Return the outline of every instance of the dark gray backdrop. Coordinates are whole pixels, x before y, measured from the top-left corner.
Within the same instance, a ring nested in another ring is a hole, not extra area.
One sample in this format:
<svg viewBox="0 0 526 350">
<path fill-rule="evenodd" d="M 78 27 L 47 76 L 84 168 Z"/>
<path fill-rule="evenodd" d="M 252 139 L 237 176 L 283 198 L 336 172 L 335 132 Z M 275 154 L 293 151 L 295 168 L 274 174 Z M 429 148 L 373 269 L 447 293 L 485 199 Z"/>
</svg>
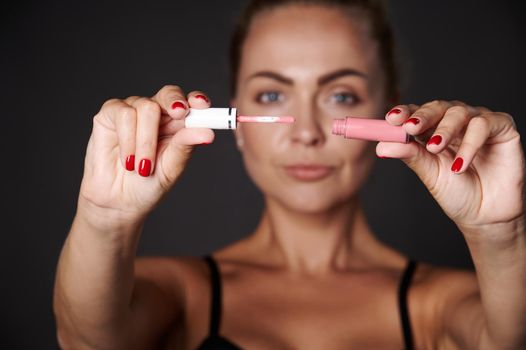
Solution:
<svg viewBox="0 0 526 350">
<path fill-rule="evenodd" d="M 208 92 L 215 106 L 227 106 L 227 45 L 232 24 L 244 1 L 78 2 L 51 0 L 41 1 L 2 3 L 0 22 L 0 56 L 2 155 L 1 159 L 3 212 L 0 238 L 1 250 L 1 328 L 0 347 L 12 349 L 54 349 L 56 345 L 51 303 L 54 272 L 59 252 L 74 214 L 82 170 L 85 148 L 91 129 L 92 118 L 105 100 L 114 97 L 123 98 L 130 95 L 152 95 L 165 84 L 179 84 L 187 90 L 200 89 Z M 435 99 L 456 99 L 512 113 L 520 130 L 524 130 L 523 114 L 525 70 L 524 25 L 520 21 L 521 1 L 431 1 L 407 0 L 392 2 L 390 13 L 400 47 L 404 86 L 403 101 L 420 104 Z M 140 247 L 140 254 L 203 254 L 244 236 L 256 225 L 261 207 L 261 198 L 247 177 L 229 132 L 217 132 L 216 143 L 198 149 L 180 183 L 147 221 Z M 380 160 L 364 191 L 367 215 L 381 240 L 415 258 L 434 263 L 467 268 L 471 266 L 466 247 L 456 227 L 442 212 L 417 178 L 400 160 Z"/>
</svg>

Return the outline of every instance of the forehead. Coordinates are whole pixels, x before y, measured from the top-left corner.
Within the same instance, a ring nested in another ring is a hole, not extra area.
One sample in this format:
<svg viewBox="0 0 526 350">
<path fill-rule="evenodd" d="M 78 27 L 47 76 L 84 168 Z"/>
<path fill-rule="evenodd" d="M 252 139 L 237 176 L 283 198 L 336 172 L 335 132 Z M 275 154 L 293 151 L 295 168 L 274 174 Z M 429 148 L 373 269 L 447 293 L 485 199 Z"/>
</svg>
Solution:
<svg viewBox="0 0 526 350">
<path fill-rule="evenodd" d="M 375 43 L 369 39 L 364 21 L 358 19 L 357 15 L 350 16 L 339 8 L 314 5 L 288 5 L 261 13 L 253 20 L 242 50 L 241 66 L 240 74 L 249 73 L 255 70 L 276 69 L 283 73 L 294 75 L 294 72 L 308 67 L 310 72 L 323 74 L 329 68 L 351 67 L 366 72 L 371 71 L 376 63 L 376 50 Z"/>
</svg>

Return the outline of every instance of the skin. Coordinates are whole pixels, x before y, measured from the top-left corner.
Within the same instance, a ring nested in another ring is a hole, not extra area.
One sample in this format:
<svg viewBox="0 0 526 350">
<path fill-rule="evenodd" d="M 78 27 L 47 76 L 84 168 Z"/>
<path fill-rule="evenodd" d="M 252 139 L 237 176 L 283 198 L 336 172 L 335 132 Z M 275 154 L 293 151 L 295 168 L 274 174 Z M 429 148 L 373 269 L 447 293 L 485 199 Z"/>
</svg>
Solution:
<svg viewBox="0 0 526 350">
<path fill-rule="evenodd" d="M 384 119 L 414 135 L 417 141 L 407 144 L 347 140 L 331 135 L 331 119 L 351 115 L 379 118 L 393 102 L 386 100 L 384 76 L 379 64 L 375 43 L 367 35 L 367 26 L 330 8 L 294 5 L 261 14 L 254 20 L 243 48 L 237 94 L 231 103 L 244 114 L 295 115 L 294 125 L 241 125 L 235 136 L 248 172 L 265 197 L 265 208 L 257 229 L 246 238 L 213 254 L 220 266 L 223 286 L 223 314 L 220 333 L 240 346 L 252 349 L 296 349 L 401 348 L 403 343 L 395 293 L 407 258 L 378 241 L 367 222 L 357 193 L 369 174 L 377 155 L 400 159 L 416 173 L 445 212 L 455 222 L 464 235 L 474 261 L 477 274 L 420 264 L 409 292 L 409 309 L 417 349 L 519 349 L 525 347 L 526 300 L 526 254 L 523 195 L 524 156 L 512 117 L 455 101 L 433 101 L 422 106 L 400 105 Z M 203 92 L 195 91 L 186 96 L 178 86 L 166 86 L 151 98 L 132 96 L 125 100 L 108 100 L 94 119 L 93 133 L 89 141 L 77 212 L 58 264 L 54 300 L 59 342 L 66 349 L 121 349 L 162 348 L 195 349 L 208 333 L 210 288 L 208 268 L 197 258 L 135 258 L 135 252 L 145 218 L 177 181 L 195 145 L 214 141 L 211 129 L 182 129 L 187 107 L 208 108 L 211 103 Z M 327 176 L 314 180 L 297 179 L 283 166 L 313 164 L 328 166 Z M 129 154 L 136 154 L 135 169 L 144 157 L 153 161 L 153 172 L 146 178 L 124 168 Z M 456 155 L 465 160 L 458 174 L 449 169 Z M 430 135 L 442 135 L 440 145 L 426 145 Z M 183 108 L 170 108 L 174 102 L 182 102 Z M 403 123 L 413 117 L 420 123 Z"/>
</svg>

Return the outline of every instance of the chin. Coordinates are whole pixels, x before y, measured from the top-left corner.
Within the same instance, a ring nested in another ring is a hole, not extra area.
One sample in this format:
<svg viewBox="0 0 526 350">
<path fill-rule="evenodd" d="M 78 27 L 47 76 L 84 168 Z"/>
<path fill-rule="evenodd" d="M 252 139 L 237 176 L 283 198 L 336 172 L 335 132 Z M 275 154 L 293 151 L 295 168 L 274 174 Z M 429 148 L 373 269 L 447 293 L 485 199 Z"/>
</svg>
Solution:
<svg viewBox="0 0 526 350">
<path fill-rule="evenodd" d="M 346 202 L 349 201 L 351 196 L 342 197 L 341 193 L 335 194 L 329 193 L 326 191 L 321 192 L 319 191 L 298 191 L 291 193 L 291 191 L 283 191 L 283 192 L 273 197 L 273 200 L 280 204 L 282 206 L 294 212 L 305 214 L 318 214 L 330 211 L 336 207 L 341 205 Z"/>
</svg>

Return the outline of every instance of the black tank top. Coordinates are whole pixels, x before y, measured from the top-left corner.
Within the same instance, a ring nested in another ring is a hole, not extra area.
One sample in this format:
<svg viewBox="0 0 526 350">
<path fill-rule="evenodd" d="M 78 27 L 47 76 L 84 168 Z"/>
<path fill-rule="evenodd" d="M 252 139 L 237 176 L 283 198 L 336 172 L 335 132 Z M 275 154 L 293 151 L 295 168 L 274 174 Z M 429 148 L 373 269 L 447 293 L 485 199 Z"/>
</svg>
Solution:
<svg viewBox="0 0 526 350">
<path fill-rule="evenodd" d="M 209 330 L 209 334 L 199 346 L 196 350 L 243 350 L 242 348 L 220 335 L 219 331 L 222 307 L 221 300 L 221 283 L 219 270 L 216 261 L 209 255 L 204 257 L 210 269 L 211 281 L 211 310 Z M 405 350 L 413 350 L 413 340 L 411 327 L 407 304 L 407 294 L 416 265 L 416 261 L 409 260 L 401 278 L 398 290 L 398 301 L 400 317 L 405 347 Z"/>
</svg>

